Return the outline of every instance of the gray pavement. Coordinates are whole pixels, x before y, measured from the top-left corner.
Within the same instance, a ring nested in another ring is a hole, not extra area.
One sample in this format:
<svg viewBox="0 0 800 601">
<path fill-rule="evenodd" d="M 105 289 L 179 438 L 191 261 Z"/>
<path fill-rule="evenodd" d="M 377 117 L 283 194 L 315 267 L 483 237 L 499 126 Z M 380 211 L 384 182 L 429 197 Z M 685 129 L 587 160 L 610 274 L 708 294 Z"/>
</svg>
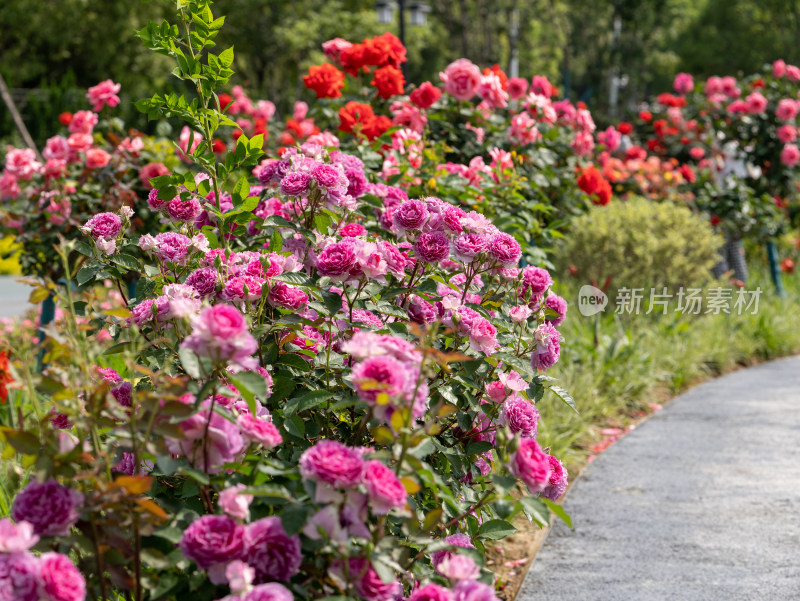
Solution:
<svg viewBox="0 0 800 601">
<path fill-rule="evenodd" d="M 572 516 L 574 532 L 560 522 L 554 526 L 528 573 L 516 601 L 663 601 L 800 600 L 800 356 L 759 365 L 700 385 L 679 397 L 612 446 L 587 467 L 568 494 L 565 507 Z"/>
<path fill-rule="evenodd" d="M 14 317 L 23 314 L 31 305 L 27 302 L 33 288 L 15 281 L 18 276 L 0 276 L 0 318 L 7 317 Z"/>
</svg>

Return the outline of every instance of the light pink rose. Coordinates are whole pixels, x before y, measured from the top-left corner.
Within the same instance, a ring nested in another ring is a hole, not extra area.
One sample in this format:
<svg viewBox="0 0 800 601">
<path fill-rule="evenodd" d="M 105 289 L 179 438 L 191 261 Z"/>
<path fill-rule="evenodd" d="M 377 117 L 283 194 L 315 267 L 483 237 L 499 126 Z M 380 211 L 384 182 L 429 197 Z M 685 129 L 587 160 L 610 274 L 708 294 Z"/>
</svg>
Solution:
<svg viewBox="0 0 800 601">
<path fill-rule="evenodd" d="M 98 116 L 93 112 L 83 110 L 85 111 L 77 111 L 73 116 L 68 128 L 71 133 L 91 134 L 98 121 Z"/>
<path fill-rule="evenodd" d="M 788 121 L 794 119 L 798 113 L 799 108 L 797 100 L 792 99 L 781 99 L 778 103 L 775 113 L 778 119 L 784 121 Z"/>
<path fill-rule="evenodd" d="M 105 151 L 99 148 L 91 148 L 86 151 L 86 167 L 92 169 L 98 169 L 106 166 L 110 162 L 111 155 Z"/>
<path fill-rule="evenodd" d="M 469 100 L 474 96 L 481 82 L 481 73 L 479 68 L 467 59 L 463 58 L 455 61 L 448 66 L 443 73 L 440 73 L 440 78 L 445 85 L 445 91 L 454 97 L 460 100 Z"/>
<path fill-rule="evenodd" d="M 120 99 L 117 95 L 121 88 L 121 84 L 114 83 L 111 79 L 107 79 L 88 89 L 86 97 L 93 106 L 94 112 L 99 112 L 104 106 L 115 107 L 120 103 Z"/>
<path fill-rule="evenodd" d="M 221 509 L 230 517 L 241 520 L 249 520 L 249 507 L 255 496 L 241 493 L 248 487 L 240 483 L 221 491 L 219 495 L 218 503 Z"/>
<path fill-rule="evenodd" d="M 12 148 L 6 153 L 5 162 L 6 172 L 19 180 L 29 180 L 41 167 L 41 163 L 36 160 L 36 154 L 32 149 L 26 148 L 22 149 Z"/>
<path fill-rule="evenodd" d="M 45 147 L 42 154 L 45 159 L 52 159 L 64 161 L 68 160 L 70 153 L 70 147 L 67 138 L 60 136 L 53 136 L 47 140 Z"/>
<path fill-rule="evenodd" d="M 392 470 L 379 461 L 372 460 L 365 463 L 363 476 L 364 482 L 370 501 L 370 507 L 373 513 L 380 515 L 388 513 L 393 508 L 403 508 L 406 504 L 407 493 L 403 485 Z"/>
<path fill-rule="evenodd" d="M 800 150 L 796 144 L 786 144 L 781 152 L 780 159 L 783 164 L 789 167 L 794 167 L 800 160 Z"/>
</svg>

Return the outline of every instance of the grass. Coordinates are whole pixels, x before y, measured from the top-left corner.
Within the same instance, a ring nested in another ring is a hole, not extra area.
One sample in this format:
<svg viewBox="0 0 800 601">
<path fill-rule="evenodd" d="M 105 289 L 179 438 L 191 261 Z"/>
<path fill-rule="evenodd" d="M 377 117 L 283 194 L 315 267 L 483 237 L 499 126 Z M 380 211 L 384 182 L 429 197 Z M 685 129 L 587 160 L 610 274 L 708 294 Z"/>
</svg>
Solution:
<svg viewBox="0 0 800 601">
<path fill-rule="evenodd" d="M 571 311 L 561 328 L 563 337 L 561 360 L 549 373 L 574 397 L 579 415 L 554 398 L 542 401 L 538 440 L 574 469 L 581 467 L 592 453 L 591 447 L 603 439 L 602 430 L 606 428 L 624 428 L 651 411 L 649 403 L 661 403 L 702 380 L 731 371 L 742 366 L 800 352 L 800 275 L 784 275 L 785 298 L 777 297 L 764 265 L 754 266 L 746 290 L 762 289 L 757 313 L 753 315 L 720 314 L 682 315 L 676 312 L 674 302 L 666 315 L 657 314 L 627 316 L 623 319 L 613 313 L 613 298 L 600 319 L 581 316 L 576 307 L 577 294 L 566 287 L 559 292 L 571 303 Z M 597 346 L 593 341 L 597 330 Z"/>
</svg>

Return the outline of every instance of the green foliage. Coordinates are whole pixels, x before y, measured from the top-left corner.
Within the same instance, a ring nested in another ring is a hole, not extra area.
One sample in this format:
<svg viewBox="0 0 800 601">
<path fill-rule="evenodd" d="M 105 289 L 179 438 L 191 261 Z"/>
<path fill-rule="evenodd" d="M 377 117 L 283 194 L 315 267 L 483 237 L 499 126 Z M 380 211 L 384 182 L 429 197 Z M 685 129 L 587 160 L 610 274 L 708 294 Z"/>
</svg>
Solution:
<svg viewBox="0 0 800 601">
<path fill-rule="evenodd" d="M 575 266 L 574 273 L 582 283 L 594 283 L 601 288 L 610 277 L 608 292 L 611 297 L 622 287 L 633 288 L 666 287 L 672 290 L 701 283 L 710 277 L 710 269 L 718 261 L 717 250 L 722 242 L 708 223 L 685 208 L 669 203 L 654 203 L 641 198 L 635 198 L 625 202 L 616 202 L 606 207 L 595 207 L 573 221 L 570 233 L 559 253 L 562 267 Z"/>
</svg>

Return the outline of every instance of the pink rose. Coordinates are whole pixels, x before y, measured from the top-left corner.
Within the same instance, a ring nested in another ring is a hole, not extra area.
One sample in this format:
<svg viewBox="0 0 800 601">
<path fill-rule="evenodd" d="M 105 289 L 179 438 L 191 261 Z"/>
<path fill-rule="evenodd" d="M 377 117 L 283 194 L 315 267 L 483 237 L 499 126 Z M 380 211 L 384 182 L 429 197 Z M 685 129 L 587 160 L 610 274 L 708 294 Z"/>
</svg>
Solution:
<svg viewBox="0 0 800 601">
<path fill-rule="evenodd" d="M 109 162 L 111 158 L 111 155 L 105 151 L 99 148 L 90 148 L 85 152 L 86 160 L 86 167 L 90 169 L 98 169 L 106 166 Z"/>
<path fill-rule="evenodd" d="M 16 524 L 12 522 L 9 518 L 0 519 L 0 553 L 16 553 L 28 550 L 38 542 L 39 536 L 34 533 L 34 528 L 32 524 L 26 521 L 22 521 Z"/>
<path fill-rule="evenodd" d="M 6 173 L 11 175 L 20 180 L 28 180 L 41 168 L 41 164 L 36 159 L 36 154 L 33 150 L 28 148 L 22 149 L 11 148 L 6 155 L 5 160 Z"/>
<path fill-rule="evenodd" d="M 777 78 L 781 78 L 785 75 L 786 71 L 786 64 L 784 60 L 778 58 L 773 64 L 773 77 Z"/>
<path fill-rule="evenodd" d="M 120 103 L 120 99 L 117 95 L 121 88 L 121 84 L 116 84 L 111 79 L 107 79 L 88 89 L 86 97 L 93 106 L 94 112 L 99 112 L 104 106 L 115 107 Z"/>
<path fill-rule="evenodd" d="M 690 93 L 694 88 L 694 83 L 693 79 L 691 75 L 686 73 L 678 73 L 675 78 L 673 84 L 675 91 L 679 93 L 684 95 Z"/>
<path fill-rule="evenodd" d="M 140 169 L 139 176 L 140 180 L 147 190 L 152 190 L 153 188 L 149 180 L 153 178 L 165 175 L 169 175 L 170 171 L 166 166 L 161 163 L 148 163 Z"/>
<path fill-rule="evenodd" d="M 797 137 L 797 128 L 792 125 L 786 124 L 777 128 L 776 133 L 778 138 L 782 143 L 786 144 L 790 142 L 794 142 Z"/>
<path fill-rule="evenodd" d="M 470 347 L 476 350 L 479 350 L 488 355 L 493 354 L 499 347 L 496 340 L 497 330 L 488 320 L 481 318 L 474 323 L 469 332 Z"/>
<path fill-rule="evenodd" d="M 305 478 L 337 488 L 352 488 L 358 485 L 362 480 L 364 468 L 364 463 L 360 451 L 333 440 L 323 439 L 305 451 L 300 457 L 299 464 L 301 475 Z"/>
<path fill-rule="evenodd" d="M 513 434 L 519 433 L 522 438 L 536 438 L 539 417 L 539 413 L 531 402 L 517 395 L 514 395 L 503 402 L 498 419 L 498 423 L 509 428 Z"/>
<path fill-rule="evenodd" d="M 794 119 L 798 113 L 798 101 L 791 99 L 781 99 L 778 103 L 775 113 L 778 119 L 784 121 L 788 121 Z"/>
<path fill-rule="evenodd" d="M 39 561 L 41 584 L 41 592 L 48 601 L 84 601 L 86 597 L 86 584 L 83 576 L 67 556 L 53 552 L 41 554 Z"/>
<path fill-rule="evenodd" d="M 508 466 L 511 472 L 519 478 L 529 489 L 532 494 L 542 491 L 549 483 L 551 469 L 548 455 L 542 450 L 537 442 L 530 438 L 521 438 L 519 442 L 519 447 L 512 455 Z"/>
<path fill-rule="evenodd" d="M 526 305 L 520 305 L 513 308 L 509 313 L 510 318 L 513 322 L 518 323 L 526 322 L 532 313 L 532 309 Z"/>
<path fill-rule="evenodd" d="M 68 144 L 71 151 L 71 158 L 81 152 L 86 152 L 93 144 L 93 139 L 91 134 L 77 133 L 73 133 L 68 139 Z"/>
<path fill-rule="evenodd" d="M 267 419 L 253 416 L 248 413 L 238 416 L 237 423 L 243 436 L 248 440 L 259 444 L 268 449 L 272 448 L 282 443 L 282 437 L 278 429 L 272 422 Z"/>
<path fill-rule="evenodd" d="M 98 116 L 93 112 L 83 110 L 85 111 L 77 111 L 73 116 L 68 128 L 71 133 L 91 134 L 98 121 Z"/>
<path fill-rule="evenodd" d="M 45 159 L 54 159 L 64 161 L 68 160 L 70 153 L 70 147 L 67 139 L 62 136 L 53 136 L 47 140 L 45 147 L 42 154 Z"/>
<path fill-rule="evenodd" d="M 800 160 L 800 150 L 796 144 L 786 144 L 781 152 L 780 157 L 781 162 L 788 167 L 794 167 Z"/>
<path fill-rule="evenodd" d="M 509 95 L 504 89 L 501 81 L 498 75 L 494 73 L 482 76 L 477 91 L 478 95 L 492 108 L 506 108 Z"/>
<path fill-rule="evenodd" d="M 372 512 L 379 515 L 388 513 L 393 508 L 403 508 L 406 504 L 407 493 L 403 485 L 392 470 L 379 461 L 371 460 L 364 464 L 363 480 L 368 493 Z"/>
<path fill-rule="evenodd" d="M 0 176 L 0 199 L 12 199 L 18 197 L 20 190 L 16 177 L 5 170 Z"/>
<path fill-rule="evenodd" d="M 508 93 L 510 97 L 515 100 L 521 98 L 526 94 L 528 87 L 528 83 L 526 79 L 518 77 L 511 77 L 508 82 Z"/>
<path fill-rule="evenodd" d="M 300 288 L 286 284 L 282 282 L 275 282 L 270 290 L 267 300 L 270 305 L 276 307 L 281 307 L 295 311 L 299 310 L 307 304 L 309 299 L 307 294 Z"/>
<path fill-rule="evenodd" d="M 463 58 L 457 60 L 450 64 L 440 76 L 445 86 L 445 91 L 459 100 L 469 100 L 474 96 L 481 81 L 481 73 L 479 68 L 467 59 Z"/>
<path fill-rule="evenodd" d="M 745 98 L 745 100 L 747 107 L 747 112 L 751 114 L 761 114 L 766 110 L 768 103 L 767 99 L 763 95 L 758 92 L 753 92 Z"/>
<path fill-rule="evenodd" d="M 230 517 L 241 520 L 248 520 L 250 515 L 249 511 L 249 507 L 255 496 L 244 494 L 241 492 L 248 487 L 244 484 L 237 484 L 220 492 L 218 502 L 221 509 Z"/>
</svg>

